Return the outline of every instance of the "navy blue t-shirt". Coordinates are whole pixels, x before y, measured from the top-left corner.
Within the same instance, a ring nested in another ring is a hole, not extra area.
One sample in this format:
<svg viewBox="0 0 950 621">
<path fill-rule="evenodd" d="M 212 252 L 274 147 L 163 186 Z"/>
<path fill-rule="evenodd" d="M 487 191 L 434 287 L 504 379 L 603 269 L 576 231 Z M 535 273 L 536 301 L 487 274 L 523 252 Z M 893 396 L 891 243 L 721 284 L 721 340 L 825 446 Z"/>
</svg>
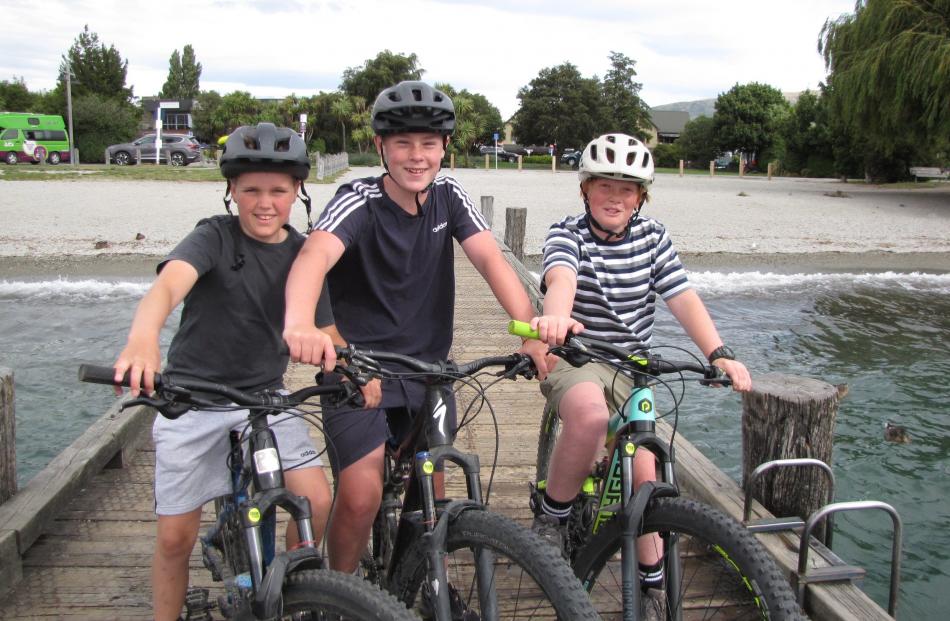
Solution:
<svg viewBox="0 0 950 621">
<path fill-rule="evenodd" d="M 460 242 L 488 227 L 469 196 L 454 178 L 443 176 L 436 179 L 419 214 L 410 215 L 386 195 L 382 177 L 355 180 L 341 186 L 320 217 L 315 228 L 332 233 L 342 241 L 346 250 L 327 276 L 334 315 L 340 332 L 348 342 L 361 346 L 408 355 L 429 361 L 447 358 L 452 341 L 455 291 L 453 238 Z"/>
</svg>

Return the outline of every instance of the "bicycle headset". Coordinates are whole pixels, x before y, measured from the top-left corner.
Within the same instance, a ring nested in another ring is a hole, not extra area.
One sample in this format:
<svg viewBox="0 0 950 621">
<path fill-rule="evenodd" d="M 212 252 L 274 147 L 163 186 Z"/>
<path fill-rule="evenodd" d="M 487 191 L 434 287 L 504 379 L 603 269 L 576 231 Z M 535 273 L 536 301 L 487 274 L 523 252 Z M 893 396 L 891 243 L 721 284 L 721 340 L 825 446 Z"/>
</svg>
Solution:
<svg viewBox="0 0 950 621">
<path fill-rule="evenodd" d="M 253 126 L 241 126 L 229 135 L 224 143 L 220 161 L 221 172 L 228 182 L 223 200 L 228 214 L 233 216 L 230 205 L 231 201 L 230 193 L 232 180 L 243 173 L 256 172 L 276 172 L 288 174 L 300 182 L 300 199 L 305 205 L 308 225 L 307 234 L 312 229 L 311 212 L 311 200 L 304 186 L 311 166 L 305 143 L 298 133 L 287 127 L 277 127 L 271 123 L 263 122 Z M 239 231 L 235 230 L 235 263 L 230 267 L 234 270 L 242 269 L 244 263 L 243 247 Z M 239 226 L 237 219 L 234 219 L 234 226 Z"/>
<path fill-rule="evenodd" d="M 449 138 L 455 130 L 456 116 L 453 102 L 448 95 L 421 81 L 403 81 L 382 91 L 374 103 L 371 114 L 371 125 L 376 135 L 382 136 L 411 132 L 439 133 L 443 138 L 443 149 L 447 146 Z M 415 196 L 415 201 L 420 210 L 419 194 L 430 190 L 435 180 Z M 380 146 L 380 153 L 384 167 L 388 173 L 388 164 Z"/>
<path fill-rule="evenodd" d="M 579 173 L 586 214 L 590 226 L 608 235 L 608 242 L 611 238 L 622 239 L 638 219 L 640 210 L 648 198 L 648 190 L 654 179 L 654 162 L 650 151 L 640 140 L 624 134 L 614 133 L 600 136 L 589 143 L 585 148 L 580 161 Z M 583 182 L 592 177 L 597 177 L 635 182 L 643 186 L 640 202 L 624 229 L 619 231 L 612 231 L 605 228 L 593 217 L 587 194 L 584 189 Z"/>
</svg>

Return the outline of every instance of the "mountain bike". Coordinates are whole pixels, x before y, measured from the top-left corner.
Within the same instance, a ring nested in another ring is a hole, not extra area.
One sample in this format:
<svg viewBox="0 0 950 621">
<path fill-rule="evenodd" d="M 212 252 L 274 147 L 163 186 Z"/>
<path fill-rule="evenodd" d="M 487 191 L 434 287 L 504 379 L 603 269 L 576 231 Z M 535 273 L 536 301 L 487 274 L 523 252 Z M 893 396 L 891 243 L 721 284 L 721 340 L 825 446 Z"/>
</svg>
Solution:
<svg viewBox="0 0 950 621">
<path fill-rule="evenodd" d="M 369 548 L 360 563 L 366 577 L 392 592 L 398 599 L 425 618 L 473 620 L 477 619 L 552 618 L 575 620 L 599 618 L 567 563 L 535 533 L 488 509 L 483 499 L 478 455 L 462 453 L 453 447 L 455 429 L 446 429 L 448 390 L 457 380 L 475 388 L 482 399 L 485 391 L 475 374 L 489 367 L 501 367 L 498 378 L 532 377 L 530 359 L 520 354 L 482 358 L 462 365 L 447 360 L 430 363 L 399 354 L 349 347 L 336 349 L 342 363 L 336 370 L 360 385 L 374 378 L 423 381 L 425 385 L 425 404 L 415 415 L 407 438 L 387 443 L 381 505 L 374 524 Z M 433 475 L 446 461 L 459 467 L 464 475 L 467 497 L 460 499 L 438 499 Z"/>
<path fill-rule="evenodd" d="M 204 565 L 211 573 L 213 580 L 223 582 L 225 593 L 213 604 L 209 603 L 207 589 L 190 589 L 186 598 L 187 619 L 211 620 L 210 611 L 216 606 L 227 619 L 375 619 L 396 621 L 415 618 L 395 598 L 355 576 L 324 569 L 322 557 L 314 542 L 309 499 L 292 494 L 284 486 L 283 470 L 268 416 L 286 411 L 303 415 L 302 402 L 317 396 L 344 402 L 361 398 L 351 384 L 311 386 L 290 394 L 273 389 L 249 394 L 227 385 L 163 374 L 155 374 L 156 396 L 131 399 L 122 404 L 122 408 L 147 404 L 172 421 L 193 408 L 219 411 L 248 409 L 248 424 L 244 432 L 230 431 L 231 451 L 228 461 L 232 484 L 232 493 L 215 499 L 215 521 L 200 537 Z M 296 549 L 275 553 L 276 507 L 282 507 L 296 523 L 301 543 Z M 113 385 L 115 370 L 110 366 L 80 365 L 79 381 Z M 232 402 L 227 406 L 210 399 L 216 395 Z M 128 387 L 128 373 L 121 385 Z"/>
<path fill-rule="evenodd" d="M 791 587 L 765 549 L 738 521 L 707 505 L 680 496 L 675 477 L 673 442 L 667 443 L 657 436 L 653 385 L 660 386 L 672 395 L 674 415 L 682 398 L 686 372 L 698 374 L 700 383 L 726 385 L 730 382 L 719 370 L 696 359 L 684 362 L 669 360 L 648 352 L 631 351 L 592 337 L 570 335 L 562 346 L 551 347 L 551 352 L 576 367 L 591 363 L 607 364 L 633 383 L 628 399 L 610 416 L 607 437 L 608 453 L 592 469 L 573 505 L 567 527 L 565 553 L 603 618 L 638 619 L 641 593 L 638 576 L 637 537 L 656 533 L 659 537 L 665 580 L 665 608 L 668 619 L 804 619 Z M 557 412 L 546 407 L 539 437 L 534 503 L 538 503 L 560 427 Z M 633 491 L 633 457 L 640 448 L 650 449 L 658 460 L 658 481 L 646 483 Z M 526 323 L 513 321 L 508 331 L 526 338 L 539 338 Z M 676 375 L 681 391 L 677 394 L 671 381 L 661 379 L 661 375 Z"/>
</svg>

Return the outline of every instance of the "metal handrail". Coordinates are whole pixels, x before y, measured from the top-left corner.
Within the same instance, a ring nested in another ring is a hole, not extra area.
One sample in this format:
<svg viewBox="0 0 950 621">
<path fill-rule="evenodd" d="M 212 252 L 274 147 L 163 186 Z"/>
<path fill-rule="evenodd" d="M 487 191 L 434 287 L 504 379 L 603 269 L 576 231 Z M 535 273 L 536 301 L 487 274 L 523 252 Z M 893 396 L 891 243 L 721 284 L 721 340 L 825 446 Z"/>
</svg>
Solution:
<svg viewBox="0 0 950 621">
<path fill-rule="evenodd" d="M 789 459 L 772 460 L 759 465 L 749 476 L 744 492 L 743 522 L 748 523 L 751 515 L 752 495 L 752 488 L 755 481 L 763 474 L 772 469 L 780 467 L 803 466 L 817 466 L 826 474 L 830 484 L 827 501 L 829 504 L 834 502 L 835 476 L 830 466 L 821 460 L 810 458 L 795 458 Z M 829 518 L 826 529 L 824 545 L 831 550 L 832 544 L 833 521 Z"/>
<path fill-rule="evenodd" d="M 803 605 L 810 534 L 818 522 L 825 517 L 837 512 L 870 509 L 881 509 L 890 514 L 893 525 L 892 555 L 888 614 L 895 618 L 900 578 L 900 566 L 902 531 L 902 521 L 896 510 L 889 504 L 879 501 L 853 501 L 830 504 L 823 507 L 812 514 L 805 524 L 800 543 L 798 573 L 798 595 L 799 603 Z"/>
</svg>

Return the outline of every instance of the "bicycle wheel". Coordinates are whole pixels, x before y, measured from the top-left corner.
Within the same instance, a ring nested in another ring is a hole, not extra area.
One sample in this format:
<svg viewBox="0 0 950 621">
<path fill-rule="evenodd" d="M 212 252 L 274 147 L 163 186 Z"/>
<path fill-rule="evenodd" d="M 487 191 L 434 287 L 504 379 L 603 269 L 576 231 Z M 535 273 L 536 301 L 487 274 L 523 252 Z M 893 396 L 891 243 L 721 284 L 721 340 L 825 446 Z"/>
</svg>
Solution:
<svg viewBox="0 0 950 621">
<path fill-rule="evenodd" d="M 249 557 L 246 540 L 237 509 L 233 502 L 223 497 L 215 498 L 214 504 L 216 520 L 225 514 L 218 534 L 220 538 L 217 543 L 232 574 L 232 577 L 249 571 Z"/>
<path fill-rule="evenodd" d="M 545 407 L 543 415 L 539 434 L 537 455 L 536 462 L 536 481 L 546 480 L 550 461 L 560 430 L 560 420 L 555 408 L 551 408 Z"/>
<path fill-rule="evenodd" d="M 665 558 L 665 572 L 668 577 L 673 563 L 678 563 L 682 577 L 676 592 L 667 592 L 668 619 L 680 610 L 682 619 L 751 619 L 798 620 L 805 619 L 788 582 L 760 543 L 737 522 L 716 509 L 686 498 L 665 498 L 652 501 L 644 518 L 640 534 L 658 533 L 664 542 L 664 549 L 669 550 L 670 537 L 675 533 L 678 539 L 679 553 L 677 559 Z M 622 582 L 620 554 L 621 530 L 619 521 L 615 519 L 605 525 L 577 555 L 574 565 L 575 572 L 590 593 L 592 601 L 604 619 L 620 618 L 622 611 L 620 598 Z"/>
<path fill-rule="evenodd" d="M 306 570 L 292 573 L 285 578 L 283 592 L 282 619 L 312 619 L 402 621 L 417 619 L 407 608 L 388 593 L 353 575 L 327 570 Z"/>
<path fill-rule="evenodd" d="M 586 593 L 556 550 L 533 533 L 501 515 L 484 510 L 466 510 L 459 514 L 448 527 L 446 551 L 450 585 L 458 597 L 455 603 L 464 611 L 463 618 L 498 619 L 532 618 L 585 619 L 599 619 L 591 605 Z M 392 584 L 393 593 L 410 608 L 419 608 L 424 617 L 427 604 L 419 594 L 426 575 L 425 543 L 418 539 L 398 562 Z M 480 585 L 475 576 L 474 558 L 477 550 L 489 551 L 494 556 L 491 579 Z M 487 594 L 498 599 L 498 616 L 481 610 L 479 588 L 483 597 Z"/>
</svg>

